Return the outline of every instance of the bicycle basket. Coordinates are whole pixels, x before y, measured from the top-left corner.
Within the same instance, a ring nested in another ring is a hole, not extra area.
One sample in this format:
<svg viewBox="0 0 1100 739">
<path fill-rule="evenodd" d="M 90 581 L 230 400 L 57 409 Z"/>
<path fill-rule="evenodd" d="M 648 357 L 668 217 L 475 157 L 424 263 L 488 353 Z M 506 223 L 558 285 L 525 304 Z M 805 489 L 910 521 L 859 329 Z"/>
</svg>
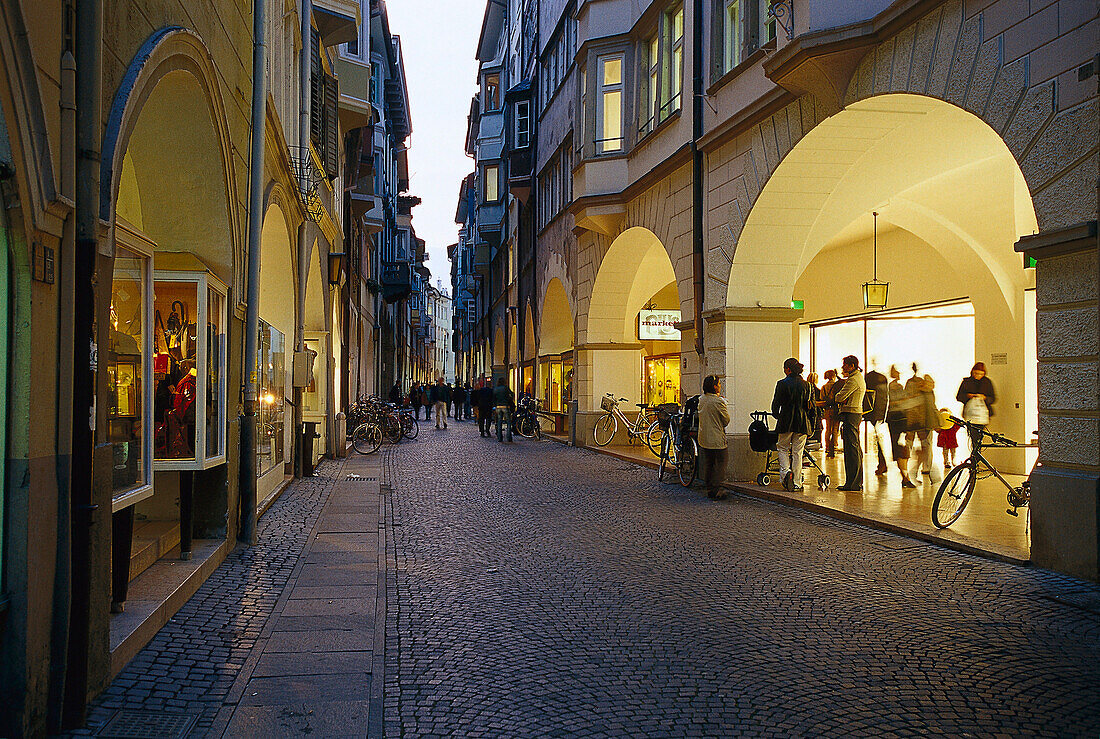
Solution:
<svg viewBox="0 0 1100 739">
<path fill-rule="evenodd" d="M 601 401 L 601 409 L 606 411 L 610 411 L 614 408 L 616 404 L 613 398 L 608 396 L 604 396 Z"/>
<path fill-rule="evenodd" d="M 667 430 L 674 415 L 679 412 L 679 406 L 675 403 L 665 403 L 657 406 L 657 420 L 660 429 Z"/>
</svg>

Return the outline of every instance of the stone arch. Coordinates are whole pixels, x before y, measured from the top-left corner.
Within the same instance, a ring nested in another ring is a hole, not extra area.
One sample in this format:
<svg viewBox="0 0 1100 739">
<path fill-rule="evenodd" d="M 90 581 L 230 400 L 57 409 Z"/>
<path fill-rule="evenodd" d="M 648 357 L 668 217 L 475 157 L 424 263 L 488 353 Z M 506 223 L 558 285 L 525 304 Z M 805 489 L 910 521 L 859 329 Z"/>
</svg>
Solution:
<svg viewBox="0 0 1100 739">
<path fill-rule="evenodd" d="M 0 106 L 7 123 L 7 142 L 14 160 L 22 166 L 16 166 L 16 178 L 27 197 L 22 201 L 31 207 L 24 208 L 24 217 L 28 219 L 28 225 L 60 237 L 67 208 L 58 203 L 53 164 L 41 95 L 26 26 L 18 3 L 3 3 L 0 8 Z"/>
<path fill-rule="evenodd" d="M 532 302 L 529 298 L 525 303 L 523 325 L 524 337 L 522 357 L 523 362 L 533 359 L 537 356 L 538 350 L 536 341 L 535 322 L 534 315 L 532 309 Z"/>
<path fill-rule="evenodd" d="M 156 241 L 159 248 L 170 251 L 190 251 L 201 257 L 221 279 L 235 288 L 239 301 L 243 296 L 242 254 L 230 135 L 216 71 L 208 49 L 195 32 L 173 25 L 156 31 L 142 46 L 126 70 L 112 103 L 103 140 L 100 217 L 113 226 L 117 214 L 125 216 L 142 229 Z M 172 207 L 154 207 L 145 212 L 141 206 L 166 197 L 172 196 Z M 138 199 L 126 191 L 136 185 Z M 162 145 L 166 138 L 173 139 L 173 146 Z"/>
<path fill-rule="evenodd" d="M 539 353 L 543 355 L 558 354 L 571 350 L 574 345 L 574 323 L 572 311 L 564 285 L 559 278 L 553 277 L 548 282 L 542 298 L 542 306 L 540 310 L 539 339 Z"/>
<path fill-rule="evenodd" d="M 652 295 L 670 283 L 678 282 L 671 258 L 665 246 L 653 232 L 643 227 L 631 227 L 619 234 L 604 254 L 597 272 L 589 300 L 587 315 L 582 316 L 582 324 L 579 328 L 585 343 L 629 343 L 635 340 L 631 337 L 633 325 L 631 319 Z M 681 293 L 680 300 L 681 306 L 685 302 Z"/>
<path fill-rule="evenodd" d="M 493 340 L 491 347 L 491 363 L 492 367 L 502 367 L 505 363 L 505 355 L 506 349 L 504 328 L 502 324 L 498 323 L 494 331 Z"/>
</svg>

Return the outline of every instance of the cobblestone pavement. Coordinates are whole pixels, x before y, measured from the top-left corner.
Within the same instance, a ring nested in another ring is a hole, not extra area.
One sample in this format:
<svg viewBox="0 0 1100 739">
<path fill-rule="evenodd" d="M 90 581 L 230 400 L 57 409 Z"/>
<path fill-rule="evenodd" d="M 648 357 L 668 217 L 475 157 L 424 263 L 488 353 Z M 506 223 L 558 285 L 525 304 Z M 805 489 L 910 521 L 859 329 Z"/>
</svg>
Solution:
<svg viewBox="0 0 1100 739">
<path fill-rule="evenodd" d="M 341 461 L 324 461 L 318 468 L 316 477 L 296 481 L 272 506 L 259 522 L 257 546 L 236 548 L 184 606 L 89 707 L 87 728 L 74 734 L 89 735 L 105 724 L 118 709 L 154 712 L 200 714 L 190 736 L 205 736 L 267 622 L 331 491 Z"/>
<path fill-rule="evenodd" d="M 449 430 L 422 429 L 420 440 L 385 451 L 384 480 L 392 486 L 385 701 L 386 736 L 467 736 L 968 735 L 1096 736 L 1100 730 L 1100 588 L 1047 572 L 990 561 L 774 504 L 737 497 L 716 504 L 699 491 L 658 483 L 653 472 L 590 451 L 523 440 L 508 447 L 479 437 L 473 424 L 452 424 Z"/>
</svg>

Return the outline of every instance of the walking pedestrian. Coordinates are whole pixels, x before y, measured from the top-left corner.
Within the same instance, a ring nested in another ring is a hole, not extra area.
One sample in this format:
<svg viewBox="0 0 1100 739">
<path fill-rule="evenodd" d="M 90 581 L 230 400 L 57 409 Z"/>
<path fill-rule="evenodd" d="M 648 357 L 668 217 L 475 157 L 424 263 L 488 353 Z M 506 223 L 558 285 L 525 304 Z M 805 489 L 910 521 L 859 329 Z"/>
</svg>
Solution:
<svg viewBox="0 0 1100 739">
<path fill-rule="evenodd" d="M 931 376 L 926 374 L 921 377 L 915 376 L 906 384 L 914 399 L 911 420 L 911 433 L 920 444 L 920 450 L 910 467 L 910 477 L 916 477 L 920 475 L 935 480 L 933 473 L 933 430 L 939 426 L 939 413 L 935 400 L 934 390 L 935 384 Z"/>
<path fill-rule="evenodd" d="M 940 408 L 939 413 L 940 425 L 937 430 L 937 446 L 942 450 L 944 471 L 949 470 L 955 465 L 955 454 L 958 447 L 957 433 L 961 426 L 953 420 L 948 408 Z"/>
<path fill-rule="evenodd" d="M 426 382 L 421 389 L 421 402 L 424 412 L 424 420 L 426 421 L 430 420 L 431 416 L 432 403 L 431 398 L 432 386 Z"/>
<path fill-rule="evenodd" d="M 399 403 L 401 399 L 402 395 L 399 383 L 395 381 L 392 387 L 389 392 L 388 397 L 389 401 L 395 403 Z"/>
<path fill-rule="evenodd" d="M 808 437 L 814 427 L 816 412 L 811 385 L 801 377 L 804 367 L 796 358 L 789 358 L 783 363 L 784 378 L 777 383 L 771 406 L 772 415 L 777 419 L 776 430 L 778 434 L 777 447 L 780 465 L 780 476 L 784 489 L 791 492 L 803 492 L 803 456 Z"/>
<path fill-rule="evenodd" d="M 699 399 L 698 410 L 698 420 L 699 426 L 697 438 L 702 464 L 703 478 L 707 488 L 708 499 L 725 500 L 729 494 L 720 486 L 724 478 L 728 460 L 727 436 L 724 429 L 731 422 L 727 402 L 721 395 L 721 381 L 716 375 L 708 375 L 703 382 L 703 396 Z"/>
<path fill-rule="evenodd" d="M 512 443 L 512 417 L 515 407 L 515 397 L 513 391 L 506 385 L 504 376 L 497 379 L 497 386 L 493 391 L 494 417 L 496 425 L 496 433 L 498 441 L 503 443 L 504 439 L 502 428 L 503 423 L 507 425 L 507 442 Z"/>
<path fill-rule="evenodd" d="M 814 421 L 814 431 L 809 437 L 820 445 L 822 442 L 824 406 L 823 394 L 821 388 L 818 386 L 819 378 L 816 373 L 812 372 L 807 375 L 807 381 L 810 385 L 811 389 L 811 396 L 815 406 Z"/>
<path fill-rule="evenodd" d="M 859 431 L 862 418 L 865 383 L 857 358 L 853 355 L 847 355 L 842 361 L 841 371 L 845 379 L 843 384 L 834 394 L 840 416 L 845 470 L 845 483 L 837 489 L 844 492 L 861 492 L 863 487 L 863 451 L 860 444 Z"/>
<path fill-rule="evenodd" d="M 864 415 L 864 420 L 869 424 L 871 441 L 877 451 L 878 465 L 874 473 L 878 476 L 885 475 L 888 469 L 886 453 L 887 441 L 889 432 L 885 424 L 888 407 L 889 394 L 887 377 L 874 368 L 874 360 L 872 360 L 872 368 L 865 376 L 867 392 L 871 394 L 871 410 Z"/>
<path fill-rule="evenodd" d="M 474 391 L 469 381 L 466 381 L 464 388 L 464 419 L 468 420 L 473 417 L 473 395 Z"/>
<path fill-rule="evenodd" d="M 838 407 L 835 397 L 836 390 L 842 385 L 835 370 L 831 369 L 825 372 L 825 383 L 822 388 L 823 402 L 824 430 L 826 453 L 827 458 L 835 458 L 836 444 L 840 420 Z"/>
<path fill-rule="evenodd" d="M 887 417 L 887 424 L 890 434 L 892 456 L 896 463 L 902 478 L 902 489 L 910 489 L 916 487 L 909 477 L 908 470 L 908 461 L 910 457 L 910 449 L 907 437 L 909 417 L 909 412 L 912 401 L 904 386 L 900 383 L 901 373 L 895 365 L 891 365 L 889 372 L 891 380 L 887 389 L 889 395 Z"/>
<path fill-rule="evenodd" d="M 493 404 L 493 389 L 488 380 L 483 376 L 477 399 L 479 427 L 482 437 L 487 438 L 491 437 L 491 423 Z"/>
<path fill-rule="evenodd" d="M 436 384 L 431 388 L 430 399 L 435 411 L 435 421 L 436 429 L 447 429 L 447 405 L 451 398 L 451 390 L 449 386 L 445 384 L 442 377 L 438 377 Z"/>
<path fill-rule="evenodd" d="M 996 399 L 995 391 L 992 383 L 986 372 L 986 368 L 983 362 L 977 362 L 973 365 L 970 375 L 962 380 L 957 393 L 956 400 L 963 404 L 962 416 L 963 420 L 968 421 L 976 427 L 972 433 L 976 433 L 980 437 L 981 432 L 989 423 L 994 414 L 993 405 Z"/>
<path fill-rule="evenodd" d="M 466 401 L 466 393 L 464 387 L 456 380 L 452 390 L 454 417 L 456 421 L 463 421 L 463 411 Z"/>
</svg>

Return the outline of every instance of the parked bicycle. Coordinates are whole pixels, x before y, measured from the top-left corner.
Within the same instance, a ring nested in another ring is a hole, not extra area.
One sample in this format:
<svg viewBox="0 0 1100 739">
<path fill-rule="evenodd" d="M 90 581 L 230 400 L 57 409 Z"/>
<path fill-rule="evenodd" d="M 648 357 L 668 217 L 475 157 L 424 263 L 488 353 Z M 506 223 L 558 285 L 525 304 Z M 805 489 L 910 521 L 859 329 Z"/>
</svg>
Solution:
<svg viewBox="0 0 1100 739">
<path fill-rule="evenodd" d="M 626 402 L 626 398 L 617 398 L 609 392 L 601 399 L 601 408 L 604 412 L 597 420 L 593 428 L 593 441 L 597 446 L 602 447 L 610 443 L 617 433 L 621 422 L 628 435 L 628 440 L 631 445 L 637 437 L 645 442 L 653 454 L 660 456 L 660 449 L 662 433 L 657 421 L 657 412 L 646 403 L 635 404 L 640 410 L 633 424 L 619 407 L 619 403 Z"/>
<path fill-rule="evenodd" d="M 513 422 L 516 433 L 523 437 L 541 439 L 541 427 L 538 414 L 541 409 L 541 401 L 530 396 L 525 396 L 518 401 L 513 417 Z"/>
<path fill-rule="evenodd" d="M 403 438 L 413 439 L 418 435 L 419 427 L 411 409 L 403 409 L 376 396 L 357 400 L 349 409 L 348 417 L 353 417 L 359 421 L 351 436 L 352 447 L 361 454 L 371 454 L 379 449 L 384 439 L 396 445 Z"/>
<path fill-rule="evenodd" d="M 1028 506 L 1030 501 L 1030 478 L 1018 486 L 1012 486 L 982 454 L 982 448 L 1007 448 L 1019 446 L 1016 442 L 1002 435 L 989 432 L 983 427 L 952 416 L 952 421 L 966 428 L 972 444 L 972 451 L 969 457 L 951 470 L 940 484 L 932 508 L 932 522 L 938 529 L 946 528 L 958 520 L 972 497 L 977 481 L 993 476 L 1007 488 L 1007 501 L 1010 507 L 1005 513 L 1017 517 L 1019 508 Z"/>
<path fill-rule="evenodd" d="M 657 407 L 657 418 L 656 423 L 661 432 L 659 451 L 658 479 L 663 482 L 667 471 L 670 476 L 675 469 L 681 485 L 688 488 L 696 478 L 698 451 L 695 439 L 689 434 L 683 433 L 684 414 L 680 412 L 677 404 L 663 404 Z"/>
</svg>

